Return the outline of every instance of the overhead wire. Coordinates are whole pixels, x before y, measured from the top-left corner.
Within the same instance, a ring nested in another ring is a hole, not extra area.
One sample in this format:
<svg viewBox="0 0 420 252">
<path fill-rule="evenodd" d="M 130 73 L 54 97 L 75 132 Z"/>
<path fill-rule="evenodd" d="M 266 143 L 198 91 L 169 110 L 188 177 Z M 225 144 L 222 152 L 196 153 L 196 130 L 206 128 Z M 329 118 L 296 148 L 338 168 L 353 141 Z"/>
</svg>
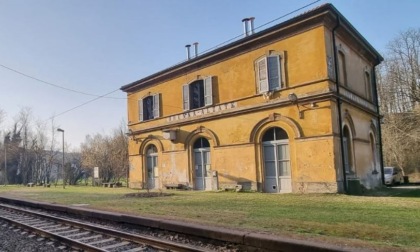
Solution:
<svg viewBox="0 0 420 252">
<path fill-rule="evenodd" d="M 57 117 L 64 114 L 74 110 L 78 108 L 86 105 L 99 99 L 103 98 L 108 95 L 120 90 L 121 89 L 117 89 L 102 95 L 90 100 L 83 103 L 74 107 L 62 112 L 47 119 L 46 121 L 51 120 L 52 120 Z"/>
<path fill-rule="evenodd" d="M 77 90 L 69 88 L 52 83 L 38 78 L 30 75 L 9 67 L 2 64 L 0 64 L 0 67 L 2 67 L 10 71 L 14 72 L 18 74 L 37 81 L 51 86 L 71 92 L 85 95 L 89 96 L 93 96 L 99 98 L 122 99 L 127 99 L 125 98 L 113 97 L 109 97 L 93 94 Z"/>
<path fill-rule="evenodd" d="M 8 70 L 16 73 L 26 77 L 51 86 L 71 92 L 95 97 L 95 98 L 76 106 L 62 112 L 47 119 L 50 120 L 74 110 L 102 98 L 119 99 L 130 99 L 132 98 L 109 97 L 107 96 L 121 89 L 114 90 L 103 95 L 98 95 L 85 92 L 65 87 L 49 82 L 19 71 L 4 65 L 0 63 L 0 66 Z M 316 0 L 306 5 L 288 13 L 268 22 L 261 25 L 255 28 L 255 30 L 259 29 L 278 20 L 297 12 L 314 4 L 322 0 Z M 243 36 L 243 34 L 234 37 L 217 45 L 206 50 L 200 53 L 201 54 L 211 51 L 222 46 L 239 38 Z M 175 65 L 179 64 L 185 61 L 183 61 Z M 169 107 L 175 107 L 174 105 Z"/>
<path fill-rule="evenodd" d="M 316 0 L 304 6 L 292 11 L 277 18 L 254 28 L 254 30 L 256 30 L 268 25 L 294 13 L 295 13 L 316 3 L 322 1 L 320 0 Z M 215 46 L 205 50 L 199 54 L 203 54 L 205 53 L 213 50 L 222 46 L 239 38 L 243 37 L 243 34 L 240 34 Z"/>
</svg>

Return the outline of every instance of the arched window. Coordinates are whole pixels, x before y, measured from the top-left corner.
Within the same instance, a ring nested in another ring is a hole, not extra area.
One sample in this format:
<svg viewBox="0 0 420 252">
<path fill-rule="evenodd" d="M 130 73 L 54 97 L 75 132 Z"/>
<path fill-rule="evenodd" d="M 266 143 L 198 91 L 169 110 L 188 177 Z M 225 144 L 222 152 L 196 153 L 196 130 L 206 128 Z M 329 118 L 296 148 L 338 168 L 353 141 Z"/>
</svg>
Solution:
<svg viewBox="0 0 420 252">
<path fill-rule="evenodd" d="M 212 183 L 210 183 L 205 179 L 211 176 L 210 169 L 211 171 L 211 164 L 210 145 L 209 141 L 205 138 L 201 137 L 194 142 L 193 149 L 194 171 L 193 169 L 194 179 L 194 189 L 199 190 L 204 190 L 212 188 Z"/>
<path fill-rule="evenodd" d="M 262 140 L 263 142 L 281 140 L 287 140 L 288 138 L 288 136 L 286 132 L 282 129 L 277 127 L 273 127 L 266 131 L 266 132 L 263 136 Z"/>
<path fill-rule="evenodd" d="M 284 193 L 292 191 L 291 180 L 290 154 L 288 136 L 286 132 L 282 129 L 277 127 L 274 127 L 267 130 L 262 137 L 262 147 L 264 174 L 264 191 L 271 193 Z"/>
<path fill-rule="evenodd" d="M 159 188 L 157 176 L 158 178 L 158 168 L 157 170 L 158 162 L 158 153 L 157 149 L 155 145 L 151 145 L 147 147 L 146 154 L 146 167 L 147 175 L 146 173 L 147 181 L 146 188 L 151 189 Z"/>
<path fill-rule="evenodd" d="M 339 84 L 346 86 L 347 86 L 347 82 L 346 65 L 345 54 L 341 51 L 342 50 L 338 51 L 338 72 L 339 70 L 338 76 L 338 80 Z"/>
<path fill-rule="evenodd" d="M 367 71 L 366 70 L 364 75 L 365 81 L 365 86 L 366 98 L 370 101 L 372 101 L 372 90 L 371 77 L 369 72 Z"/>
<path fill-rule="evenodd" d="M 205 148 L 209 148 L 210 146 L 210 145 L 209 141 L 205 138 L 201 137 L 202 138 L 197 139 L 194 144 L 193 147 L 194 149 Z"/>
<path fill-rule="evenodd" d="M 151 145 L 147 148 L 146 155 L 150 155 L 156 153 L 157 153 L 157 149 L 155 145 Z"/>
</svg>

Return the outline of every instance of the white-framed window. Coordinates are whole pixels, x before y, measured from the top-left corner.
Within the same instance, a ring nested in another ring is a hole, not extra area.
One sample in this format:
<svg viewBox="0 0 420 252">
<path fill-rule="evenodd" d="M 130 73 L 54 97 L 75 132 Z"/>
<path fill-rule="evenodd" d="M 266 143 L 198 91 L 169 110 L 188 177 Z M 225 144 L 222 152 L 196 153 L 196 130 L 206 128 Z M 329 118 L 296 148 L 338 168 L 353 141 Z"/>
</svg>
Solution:
<svg viewBox="0 0 420 252">
<path fill-rule="evenodd" d="M 182 93 L 183 95 L 183 110 L 190 110 L 211 105 L 213 104 L 213 89 L 212 76 L 203 79 L 197 80 L 192 82 L 188 84 L 183 85 Z"/>
<path fill-rule="evenodd" d="M 143 98 L 138 101 L 139 109 L 139 121 L 145 121 L 153 119 L 160 117 L 160 94 L 153 94 L 155 95 L 150 95 Z"/>
<path fill-rule="evenodd" d="M 285 87 L 284 63 L 284 59 L 283 54 L 275 54 L 273 53 L 268 56 L 265 56 L 257 60 L 255 64 L 256 66 L 256 73 L 257 85 L 258 93 L 262 93 L 279 90 Z"/>
</svg>

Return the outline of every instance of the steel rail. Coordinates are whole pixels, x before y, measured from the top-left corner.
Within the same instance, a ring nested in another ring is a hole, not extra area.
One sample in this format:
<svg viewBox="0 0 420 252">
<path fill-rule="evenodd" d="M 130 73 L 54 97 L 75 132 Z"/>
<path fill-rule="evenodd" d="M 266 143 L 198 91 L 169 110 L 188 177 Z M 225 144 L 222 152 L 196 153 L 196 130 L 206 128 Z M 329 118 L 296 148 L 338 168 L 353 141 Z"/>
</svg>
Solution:
<svg viewBox="0 0 420 252">
<path fill-rule="evenodd" d="M 128 233 L 117 230 L 72 220 L 54 216 L 38 212 L 20 208 L 4 204 L 0 204 L 0 211 L 6 212 L 21 217 L 25 217 L 26 221 L 17 219 L 10 218 L 1 214 L 0 219 L 10 222 L 39 234 L 43 236 L 55 239 L 74 248 L 81 249 L 88 251 L 112 251 L 112 245 L 110 246 L 111 250 L 105 249 L 98 246 L 94 246 L 93 242 L 89 243 L 79 241 L 87 238 L 85 237 L 78 239 L 71 238 L 59 234 L 64 232 L 62 228 L 54 233 L 54 228 L 50 231 L 46 230 L 45 228 L 54 224 L 55 226 L 64 225 L 74 229 L 73 231 L 75 232 L 81 229 L 92 232 L 92 238 L 96 233 L 108 237 L 117 238 L 114 240 L 120 240 L 129 242 L 136 246 L 149 246 L 161 250 L 165 250 L 185 252 L 197 251 L 209 251 L 198 247 L 191 246 L 161 239 Z M 28 221 L 29 216 L 36 216 L 39 220 Z M 39 223 L 46 219 L 54 223 L 46 223 L 40 226 Z M 70 237 L 75 235 L 66 235 Z"/>
</svg>

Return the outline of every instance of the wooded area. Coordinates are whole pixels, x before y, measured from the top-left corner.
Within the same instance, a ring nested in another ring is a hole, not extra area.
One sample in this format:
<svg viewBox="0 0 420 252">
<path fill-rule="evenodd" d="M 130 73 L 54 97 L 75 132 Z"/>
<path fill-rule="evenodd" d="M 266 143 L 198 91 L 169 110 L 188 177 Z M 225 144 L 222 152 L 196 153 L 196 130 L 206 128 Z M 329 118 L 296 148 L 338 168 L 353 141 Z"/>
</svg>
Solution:
<svg viewBox="0 0 420 252">
<path fill-rule="evenodd" d="M 380 103 L 380 111 L 383 116 L 382 131 L 384 162 L 386 166 L 397 166 L 403 169 L 405 174 L 420 173 L 420 68 L 419 60 L 420 50 L 420 28 L 408 30 L 402 33 L 388 44 L 387 51 L 383 53 L 384 61 L 377 69 L 378 92 Z"/>
<path fill-rule="evenodd" d="M 98 183 L 111 182 L 118 182 L 122 179 L 126 179 L 126 175 L 128 170 L 128 139 L 125 134 L 124 127 L 117 129 L 109 136 L 103 136 L 99 134 L 92 136 L 86 136 L 85 142 L 81 144 L 80 151 L 75 152 L 70 150 L 68 145 L 64 142 L 64 162 L 63 159 L 63 144 L 60 140 L 59 134 L 65 132 L 59 132 L 53 122 L 43 122 L 33 120 L 32 111 L 28 108 L 23 108 L 15 118 L 11 129 L 4 129 L 4 140 L 0 148 L 2 155 L 0 155 L 0 183 L 5 185 L 8 184 L 26 184 L 31 183 L 39 185 L 57 185 L 58 183 L 64 187 L 68 184 L 73 185 L 83 181 L 87 184 L 87 179 L 93 176 L 93 167 L 100 167 Z M 0 127 L 4 116 L 4 112 L 0 110 Z M 51 125 L 47 128 L 48 123 Z"/>
</svg>

